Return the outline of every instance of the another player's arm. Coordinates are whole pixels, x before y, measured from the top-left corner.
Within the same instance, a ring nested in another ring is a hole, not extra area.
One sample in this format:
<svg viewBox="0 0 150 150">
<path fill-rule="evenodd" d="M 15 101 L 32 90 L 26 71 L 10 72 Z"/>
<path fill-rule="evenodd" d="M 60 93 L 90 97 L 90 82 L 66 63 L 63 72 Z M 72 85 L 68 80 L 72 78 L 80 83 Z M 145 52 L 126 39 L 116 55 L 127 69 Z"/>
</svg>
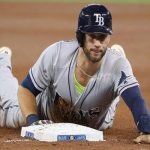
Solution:
<svg viewBox="0 0 150 150">
<path fill-rule="evenodd" d="M 36 90 L 33 84 L 32 83 L 30 76 L 28 75 L 24 80 L 19 88 L 18 93 L 18 97 L 21 110 L 23 115 L 26 119 L 27 126 L 28 125 L 29 125 L 33 123 L 34 122 L 39 120 L 37 112 L 36 95 L 41 91 Z"/>
</svg>

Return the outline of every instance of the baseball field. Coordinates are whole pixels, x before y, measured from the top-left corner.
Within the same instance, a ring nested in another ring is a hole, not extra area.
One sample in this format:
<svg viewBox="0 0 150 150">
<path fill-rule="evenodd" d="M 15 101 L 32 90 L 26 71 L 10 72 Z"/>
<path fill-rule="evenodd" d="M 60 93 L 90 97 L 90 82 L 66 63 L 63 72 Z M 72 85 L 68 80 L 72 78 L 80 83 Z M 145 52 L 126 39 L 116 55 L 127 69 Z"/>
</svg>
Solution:
<svg viewBox="0 0 150 150">
<path fill-rule="evenodd" d="M 47 0 L 41 2 L 40 0 L 27 2 L 27 0 L 18 0 L 14 1 L 8 0 L 4 1 L 0 0 L 0 46 L 7 46 L 11 48 L 13 52 L 12 59 L 13 73 L 18 79 L 20 84 L 28 72 L 28 71 L 43 50 L 49 45 L 56 41 L 63 40 L 74 39 L 77 25 L 77 18 L 81 8 L 86 4 L 90 3 L 90 1 L 74 1 L 70 2 L 64 1 L 59 1 L 51 2 Z M 121 44 L 124 48 L 127 56 L 133 68 L 133 71 L 140 84 L 141 91 L 144 98 L 150 111 L 150 67 L 149 63 L 150 57 L 150 0 L 141 0 L 120 1 L 118 4 L 117 0 L 112 0 L 111 2 L 104 0 L 102 1 L 98 0 L 94 2 L 100 2 L 106 5 L 112 13 L 113 19 L 113 34 L 111 40 L 110 45 L 116 43 Z M 137 130 L 130 112 L 123 100 L 122 99 L 118 107 L 116 117 L 112 128 L 104 132 L 104 139 L 107 141 L 101 142 L 64 142 L 52 143 L 33 141 L 26 139 L 20 137 L 20 129 L 16 129 L 0 128 L 0 149 L 5 150 L 5 149 L 10 150 L 25 150 L 29 149 L 36 150 L 77 150 L 105 150 L 103 149 L 112 150 L 146 150 L 150 149 L 150 145 L 146 144 L 134 144 L 132 140 L 138 136 Z"/>
</svg>

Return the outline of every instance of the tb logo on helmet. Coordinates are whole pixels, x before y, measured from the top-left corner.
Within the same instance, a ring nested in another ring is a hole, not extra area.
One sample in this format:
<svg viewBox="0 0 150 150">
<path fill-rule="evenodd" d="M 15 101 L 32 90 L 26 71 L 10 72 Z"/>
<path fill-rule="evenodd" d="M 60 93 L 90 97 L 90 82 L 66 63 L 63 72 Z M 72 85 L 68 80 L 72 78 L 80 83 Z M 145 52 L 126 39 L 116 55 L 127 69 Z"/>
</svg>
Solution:
<svg viewBox="0 0 150 150">
<path fill-rule="evenodd" d="M 81 11 L 79 15 L 78 21 L 78 25 L 76 33 L 76 37 L 80 46 L 83 47 L 84 45 L 85 33 L 102 33 L 111 35 L 112 33 L 112 17 L 110 12 L 105 6 L 98 4 L 92 4 L 84 7 Z"/>
<path fill-rule="evenodd" d="M 101 16 L 101 14 L 95 13 L 94 12 L 94 16 L 96 16 L 96 21 L 94 22 L 100 23 L 97 25 L 103 26 L 104 24 L 104 17 Z"/>
</svg>

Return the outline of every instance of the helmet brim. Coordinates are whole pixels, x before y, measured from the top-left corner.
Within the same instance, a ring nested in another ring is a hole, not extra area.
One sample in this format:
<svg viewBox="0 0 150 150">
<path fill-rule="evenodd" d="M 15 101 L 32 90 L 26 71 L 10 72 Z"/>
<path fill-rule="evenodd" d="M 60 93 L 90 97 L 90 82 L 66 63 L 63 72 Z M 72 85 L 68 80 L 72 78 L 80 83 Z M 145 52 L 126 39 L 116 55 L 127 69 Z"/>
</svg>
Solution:
<svg viewBox="0 0 150 150">
<path fill-rule="evenodd" d="M 84 30 L 81 29 L 81 32 L 86 33 L 100 33 L 112 35 L 112 30 L 108 29 L 110 28 L 106 28 L 103 26 L 84 26 Z"/>
</svg>

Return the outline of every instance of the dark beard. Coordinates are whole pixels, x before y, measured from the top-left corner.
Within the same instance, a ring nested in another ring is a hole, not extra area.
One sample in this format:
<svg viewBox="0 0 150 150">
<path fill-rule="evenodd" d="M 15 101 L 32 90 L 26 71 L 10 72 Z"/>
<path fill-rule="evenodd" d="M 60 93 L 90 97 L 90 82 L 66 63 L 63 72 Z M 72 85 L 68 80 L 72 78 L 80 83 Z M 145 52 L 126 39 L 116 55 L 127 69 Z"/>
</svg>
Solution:
<svg viewBox="0 0 150 150">
<path fill-rule="evenodd" d="M 98 62 L 102 59 L 106 52 L 107 48 L 106 48 L 104 52 L 101 53 L 101 57 L 97 58 L 98 59 L 91 57 L 91 56 L 88 50 L 84 47 L 83 50 L 85 54 L 88 59 L 89 60 L 94 63 Z"/>
</svg>

